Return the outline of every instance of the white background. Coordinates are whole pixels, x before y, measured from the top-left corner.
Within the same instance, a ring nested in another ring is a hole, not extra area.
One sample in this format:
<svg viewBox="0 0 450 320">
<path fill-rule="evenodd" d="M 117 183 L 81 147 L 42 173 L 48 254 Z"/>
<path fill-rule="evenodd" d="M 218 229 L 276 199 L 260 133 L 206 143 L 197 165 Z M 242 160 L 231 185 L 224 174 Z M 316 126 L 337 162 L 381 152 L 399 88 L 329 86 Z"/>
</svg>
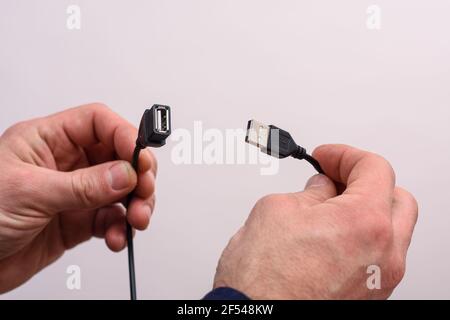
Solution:
<svg viewBox="0 0 450 320">
<path fill-rule="evenodd" d="M 366 29 L 366 9 L 372 2 L 362 0 L 330 1 L 316 0 L 265 1 L 257 0 L 125 1 L 97 0 L 47 1 L 0 0 L 0 132 L 17 121 L 51 113 L 88 102 L 101 101 L 131 121 L 138 123 L 143 109 L 155 103 L 170 104 L 173 109 L 174 127 L 193 129 L 193 120 L 202 120 L 205 128 L 244 128 L 248 119 L 255 118 L 290 130 L 298 142 L 311 149 L 323 143 L 346 143 L 383 154 L 396 168 L 398 183 L 416 195 L 420 205 L 420 216 L 408 257 L 407 274 L 392 298 L 450 298 L 450 173 L 448 168 L 450 157 L 450 2 L 446 0 L 377 0 L 382 10 L 382 28 L 378 32 Z M 136 236 L 136 256 L 139 297 L 145 299 L 200 298 L 210 289 L 217 261 L 229 238 L 243 222 L 256 200 L 265 194 L 300 190 L 313 171 L 309 166 L 294 160 L 283 161 L 278 176 L 261 176 L 256 165 L 174 165 L 171 161 L 171 143 L 156 152 L 159 162 L 157 189 L 158 204 L 150 230 Z M 0 298 L 128 299 L 127 253 L 114 254 L 108 251 L 101 240 L 93 240 L 76 248 L 21 287 Z M 66 288 L 66 267 L 72 264 L 80 265 L 82 272 L 82 290 L 73 292 Z M 66 28 L 66 9 L 71 3 L 81 7 L 81 31 L 71 31 Z"/>
</svg>

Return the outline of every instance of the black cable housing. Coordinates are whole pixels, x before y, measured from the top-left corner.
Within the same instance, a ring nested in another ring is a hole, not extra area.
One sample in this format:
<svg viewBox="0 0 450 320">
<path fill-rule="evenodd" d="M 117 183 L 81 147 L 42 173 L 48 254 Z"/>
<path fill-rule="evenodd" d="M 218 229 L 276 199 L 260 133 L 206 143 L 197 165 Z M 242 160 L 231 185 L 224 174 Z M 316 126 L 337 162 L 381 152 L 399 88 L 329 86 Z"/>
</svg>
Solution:
<svg viewBox="0 0 450 320">
<path fill-rule="evenodd" d="M 129 276 L 130 288 L 130 300 L 137 300 L 136 287 L 136 280 L 135 269 L 134 256 L 133 233 L 133 229 L 127 219 L 126 228 L 127 245 L 128 255 Z M 132 161 L 131 163 L 134 170 L 138 173 L 139 167 L 139 158 L 140 152 L 142 148 L 138 143 L 134 149 Z M 134 191 L 127 196 L 125 205 L 127 212 L 130 205 L 134 195 Z"/>
</svg>

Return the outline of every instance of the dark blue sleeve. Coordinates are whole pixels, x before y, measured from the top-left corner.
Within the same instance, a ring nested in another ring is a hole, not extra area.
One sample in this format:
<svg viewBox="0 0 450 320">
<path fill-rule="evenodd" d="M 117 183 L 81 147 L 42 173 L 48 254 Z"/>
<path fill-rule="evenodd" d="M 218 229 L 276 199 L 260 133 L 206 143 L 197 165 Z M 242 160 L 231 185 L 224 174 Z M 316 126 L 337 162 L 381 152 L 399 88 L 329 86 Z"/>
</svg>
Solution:
<svg viewBox="0 0 450 320">
<path fill-rule="evenodd" d="M 249 300 L 251 299 L 244 294 L 234 289 L 225 287 L 220 287 L 222 288 L 217 288 L 207 294 L 203 299 L 204 300 Z"/>
</svg>

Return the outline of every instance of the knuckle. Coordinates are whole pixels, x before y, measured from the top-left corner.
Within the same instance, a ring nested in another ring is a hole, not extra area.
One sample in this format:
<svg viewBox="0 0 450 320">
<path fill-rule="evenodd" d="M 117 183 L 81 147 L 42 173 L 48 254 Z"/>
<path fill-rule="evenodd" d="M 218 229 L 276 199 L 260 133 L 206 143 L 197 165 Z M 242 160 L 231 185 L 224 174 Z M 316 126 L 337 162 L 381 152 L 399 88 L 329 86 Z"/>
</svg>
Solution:
<svg viewBox="0 0 450 320">
<path fill-rule="evenodd" d="M 390 245 L 393 239 L 393 235 L 392 224 L 390 220 L 387 216 L 378 214 L 370 214 L 366 215 L 360 215 L 360 217 L 355 219 L 355 226 L 357 237 L 367 243 L 371 246 L 376 248 L 383 249 Z"/>
<path fill-rule="evenodd" d="M 286 206 L 291 204 L 295 200 L 294 197 L 288 194 L 271 194 L 265 196 L 259 200 L 258 201 L 256 205 L 256 206 L 261 207 L 267 209 L 269 209 L 269 211 L 283 211 L 283 210 Z"/>
<path fill-rule="evenodd" d="M 405 189 L 400 187 L 396 187 L 398 195 L 404 199 L 406 201 L 405 202 L 409 204 L 414 215 L 417 217 L 419 209 L 419 206 L 417 200 L 412 193 L 411 193 Z"/>
<path fill-rule="evenodd" d="M 259 207 L 271 207 L 275 206 L 279 203 L 280 199 L 280 198 L 278 195 L 274 194 L 269 194 L 271 195 L 267 195 L 258 200 L 256 205 Z"/>
<path fill-rule="evenodd" d="M 111 109 L 105 104 L 100 102 L 95 102 L 85 105 L 81 106 L 80 109 L 88 113 L 93 112 L 91 113 L 108 111 Z"/>
<path fill-rule="evenodd" d="M 287 195 L 277 194 L 271 194 L 263 197 L 257 201 L 252 211 L 252 215 L 256 215 L 259 217 L 263 217 L 276 215 L 279 212 L 283 211 L 282 205 L 283 206 L 287 203 L 285 202 L 290 201 Z"/>
<path fill-rule="evenodd" d="M 367 231 L 367 235 L 369 239 L 373 244 L 377 246 L 384 247 L 388 245 L 392 242 L 392 226 L 391 221 L 387 218 L 383 216 L 378 216 L 369 220 L 369 227 Z"/>
<path fill-rule="evenodd" d="M 84 173 L 72 174 L 72 192 L 75 199 L 78 203 L 80 203 L 86 207 L 91 207 L 95 204 L 96 187 L 94 181 L 86 174 Z"/>
<path fill-rule="evenodd" d="M 397 286 L 400 283 L 404 276 L 406 271 L 406 266 L 405 259 L 399 257 L 395 257 L 397 258 L 394 258 L 390 265 L 388 269 L 388 273 L 386 281 L 387 283 L 387 287 L 389 288 L 393 288 Z"/>
<path fill-rule="evenodd" d="M 30 124 L 31 120 L 27 120 L 29 121 L 22 121 L 15 124 L 11 126 L 7 129 L 4 132 L 2 136 L 5 137 L 17 137 L 19 134 L 19 136 L 26 130 L 30 128 Z"/>
<path fill-rule="evenodd" d="M 371 156 L 372 161 L 378 165 L 382 171 L 382 172 L 387 174 L 394 182 L 396 178 L 396 176 L 395 172 L 390 162 L 385 158 L 380 155 L 372 153 L 371 152 L 370 158 Z"/>
<path fill-rule="evenodd" d="M 95 102 L 89 105 L 88 106 L 94 110 L 100 110 L 98 111 L 106 110 L 110 110 L 109 106 L 108 106 L 105 104 L 101 102 Z"/>
</svg>

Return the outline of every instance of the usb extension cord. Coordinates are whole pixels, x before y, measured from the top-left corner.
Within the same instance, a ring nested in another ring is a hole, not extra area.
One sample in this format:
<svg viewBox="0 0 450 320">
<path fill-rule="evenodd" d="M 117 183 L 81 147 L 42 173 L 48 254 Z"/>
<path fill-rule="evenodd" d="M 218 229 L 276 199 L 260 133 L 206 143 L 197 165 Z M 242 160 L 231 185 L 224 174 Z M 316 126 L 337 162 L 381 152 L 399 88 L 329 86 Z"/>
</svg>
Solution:
<svg viewBox="0 0 450 320">
<path fill-rule="evenodd" d="M 259 148 L 262 152 L 278 158 L 292 157 L 309 162 L 319 173 L 324 173 L 318 161 L 308 154 L 306 149 L 296 144 L 290 133 L 273 125 L 266 125 L 254 120 L 249 120 L 247 127 L 246 142 Z M 139 128 L 138 136 L 133 154 L 132 165 L 135 171 L 138 172 L 138 161 L 141 150 L 147 147 L 161 147 L 165 145 L 167 137 L 171 134 L 171 114 L 169 106 L 159 105 L 153 105 L 151 109 L 147 109 L 144 113 L 141 120 Z M 130 296 L 131 300 L 137 300 L 136 289 L 136 282 L 134 258 L 133 235 L 133 229 L 127 221 L 127 240 L 129 269 L 130 291 Z M 134 195 L 134 191 L 127 196 L 125 207 L 128 208 Z"/>
<path fill-rule="evenodd" d="M 135 147 L 131 164 L 136 172 L 138 172 L 139 156 L 141 151 L 147 147 L 161 147 L 165 145 L 167 137 L 171 134 L 171 114 L 169 106 L 159 105 L 153 105 L 151 109 L 147 109 L 144 113 L 141 120 Z M 136 282 L 134 258 L 133 233 L 132 225 L 127 221 L 126 227 L 128 256 L 130 289 L 130 300 L 137 300 L 136 289 Z M 125 207 L 128 208 L 134 195 L 134 191 L 129 194 L 126 200 Z"/>
<path fill-rule="evenodd" d="M 317 160 L 307 153 L 306 149 L 296 144 L 290 133 L 273 125 L 266 125 L 254 120 L 248 120 L 247 131 L 245 141 L 248 143 L 257 147 L 263 152 L 269 155 L 282 159 L 290 156 L 300 160 L 305 160 L 311 164 L 317 171 L 319 173 L 324 174 L 323 170 Z"/>
</svg>

